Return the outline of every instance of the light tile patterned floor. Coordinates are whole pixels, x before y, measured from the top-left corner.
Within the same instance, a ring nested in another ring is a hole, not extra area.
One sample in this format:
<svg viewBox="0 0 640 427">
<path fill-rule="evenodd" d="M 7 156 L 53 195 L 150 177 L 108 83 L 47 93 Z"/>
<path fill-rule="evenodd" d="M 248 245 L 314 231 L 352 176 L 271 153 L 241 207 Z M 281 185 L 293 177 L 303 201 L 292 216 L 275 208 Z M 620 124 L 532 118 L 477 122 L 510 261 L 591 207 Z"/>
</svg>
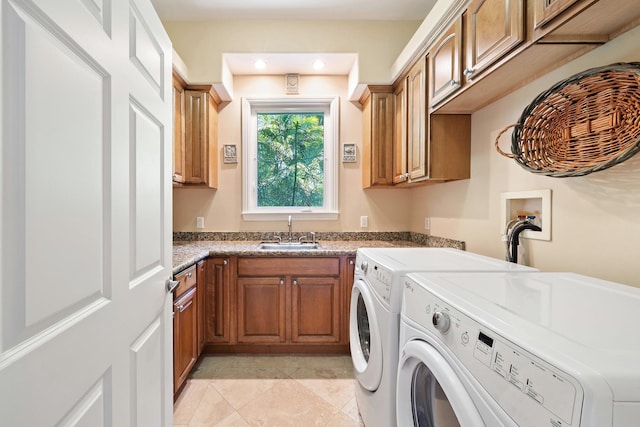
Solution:
<svg viewBox="0 0 640 427">
<path fill-rule="evenodd" d="M 198 363 L 191 374 L 184 389 L 174 405 L 174 426 L 220 427 L 225 426 L 241 427 L 248 426 L 275 427 L 325 426 L 334 427 L 364 427 L 359 415 L 354 395 L 355 382 L 350 356 L 253 356 L 242 356 L 204 356 Z"/>
</svg>

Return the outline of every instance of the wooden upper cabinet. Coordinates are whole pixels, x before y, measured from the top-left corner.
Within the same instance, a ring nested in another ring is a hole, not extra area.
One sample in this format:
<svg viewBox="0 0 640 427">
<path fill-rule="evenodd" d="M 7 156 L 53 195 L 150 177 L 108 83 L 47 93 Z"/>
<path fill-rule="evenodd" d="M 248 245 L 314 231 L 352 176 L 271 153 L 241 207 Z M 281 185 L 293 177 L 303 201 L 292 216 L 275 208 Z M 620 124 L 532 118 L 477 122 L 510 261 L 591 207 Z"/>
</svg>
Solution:
<svg viewBox="0 0 640 427">
<path fill-rule="evenodd" d="M 394 122 L 393 126 L 394 130 L 392 154 L 393 158 L 393 183 L 396 184 L 406 182 L 409 176 L 408 171 L 407 146 L 407 102 L 406 77 L 399 80 L 394 91 Z"/>
<path fill-rule="evenodd" d="M 462 49 L 462 19 L 460 16 L 451 26 L 448 30 L 444 32 L 429 51 L 429 91 L 430 107 L 440 102 L 446 98 L 461 87 L 462 83 L 461 79 Z"/>
<path fill-rule="evenodd" d="M 185 181 L 192 184 L 206 184 L 208 179 L 208 109 L 209 107 L 206 93 L 199 91 L 185 90 Z"/>
<path fill-rule="evenodd" d="M 466 13 L 465 34 L 466 53 L 465 58 L 465 68 L 463 72 L 467 82 L 471 81 L 486 68 L 505 55 L 525 40 L 525 33 L 524 0 L 475 0 L 470 3 Z"/>
<path fill-rule="evenodd" d="M 596 46 L 609 41 L 613 38 L 636 25 L 640 19 L 640 5 L 638 0 L 533 0 L 533 24 L 532 39 L 537 43 L 546 43 L 557 44 L 561 43 Z"/>
<path fill-rule="evenodd" d="M 430 156 L 431 162 L 430 167 L 429 180 L 433 182 L 466 179 L 470 178 L 471 115 L 447 114 L 430 114 L 429 119 Z"/>
<path fill-rule="evenodd" d="M 363 107 L 363 188 L 392 185 L 393 181 L 392 151 L 393 137 L 393 125 L 394 111 L 393 104 L 394 98 L 391 86 L 372 87 L 366 91 L 365 99 L 362 103 Z"/>
<path fill-rule="evenodd" d="M 209 86 L 185 86 L 184 82 L 174 71 L 174 129 L 173 142 L 174 146 L 173 161 L 173 181 L 176 186 L 193 186 L 217 188 L 218 182 L 218 149 L 217 136 L 219 99 Z"/>
<path fill-rule="evenodd" d="M 580 0 L 534 0 L 534 30 L 543 27 L 568 8 Z"/>
<path fill-rule="evenodd" d="M 417 180 L 428 176 L 428 151 L 426 135 L 428 131 L 426 117 L 427 113 L 426 98 L 426 58 L 422 58 L 411 68 L 407 80 L 407 101 L 408 113 L 407 117 L 408 123 L 407 145 L 408 171 L 410 180 Z"/>
<path fill-rule="evenodd" d="M 175 72 L 173 72 L 173 94 L 174 116 L 173 151 L 173 181 L 176 183 L 184 183 L 185 153 L 185 130 L 184 126 L 185 120 L 185 100 L 184 93 L 186 84 L 182 78 Z"/>
</svg>

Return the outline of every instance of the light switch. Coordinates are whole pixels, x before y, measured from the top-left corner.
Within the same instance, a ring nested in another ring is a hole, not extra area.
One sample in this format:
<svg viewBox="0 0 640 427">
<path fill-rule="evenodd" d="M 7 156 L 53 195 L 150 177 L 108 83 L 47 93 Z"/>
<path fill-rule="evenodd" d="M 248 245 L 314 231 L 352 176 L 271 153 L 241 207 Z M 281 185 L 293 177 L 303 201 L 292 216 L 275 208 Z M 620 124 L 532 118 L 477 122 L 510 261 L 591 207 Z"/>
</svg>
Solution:
<svg viewBox="0 0 640 427">
<path fill-rule="evenodd" d="M 196 217 L 196 228 L 200 229 L 204 229 L 204 217 Z"/>
<path fill-rule="evenodd" d="M 366 216 L 361 216 L 360 219 L 360 225 L 363 229 L 364 228 L 368 227 L 368 217 Z"/>
</svg>

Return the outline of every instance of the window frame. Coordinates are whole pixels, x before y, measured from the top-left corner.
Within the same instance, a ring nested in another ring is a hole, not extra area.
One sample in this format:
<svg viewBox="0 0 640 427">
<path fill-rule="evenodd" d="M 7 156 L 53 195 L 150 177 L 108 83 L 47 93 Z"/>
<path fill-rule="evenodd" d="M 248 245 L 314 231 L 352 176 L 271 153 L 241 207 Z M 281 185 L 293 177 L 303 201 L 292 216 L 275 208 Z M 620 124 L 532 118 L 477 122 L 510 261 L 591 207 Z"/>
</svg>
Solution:
<svg viewBox="0 0 640 427">
<path fill-rule="evenodd" d="M 289 215 L 293 215 L 296 219 L 309 220 L 337 220 L 339 215 L 338 204 L 338 157 L 339 137 L 339 97 L 290 98 L 256 98 L 246 97 L 242 99 L 242 218 L 247 221 L 273 221 L 285 219 Z M 322 207 L 297 207 L 293 206 L 279 207 L 263 207 L 257 206 L 257 112 L 324 112 L 324 199 Z"/>
</svg>

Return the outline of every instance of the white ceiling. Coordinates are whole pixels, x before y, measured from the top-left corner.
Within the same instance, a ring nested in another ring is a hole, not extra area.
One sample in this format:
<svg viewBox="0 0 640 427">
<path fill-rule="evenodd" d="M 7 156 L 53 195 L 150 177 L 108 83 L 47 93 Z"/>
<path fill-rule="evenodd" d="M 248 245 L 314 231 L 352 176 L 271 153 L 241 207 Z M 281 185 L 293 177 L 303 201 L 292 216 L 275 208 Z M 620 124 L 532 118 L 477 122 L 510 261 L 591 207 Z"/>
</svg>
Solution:
<svg viewBox="0 0 640 427">
<path fill-rule="evenodd" d="M 174 21 L 179 20 L 241 19 L 278 20 L 282 19 L 313 20 L 423 20 L 436 0 L 151 0 L 162 20 Z"/>
<path fill-rule="evenodd" d="M 161 19 L 165 21 L 227 20 L 409 20 L 423 20 L 437 0 L 151 0 Z M 270 53 L 255 54 L 251 53 L 226 53 L 224 59 L 233 74 L 303 74 L 348 75 L 357 58 L 357 54 L 347 54 L 321 53 L 315 54 L 301 52 L 292 54 Z M 264 60 L 268 66 L 263 70 L 257 70 L 253 65 L 258 58 Z M 320 72 L 311 68 L 316 59 L 320 59 L 326 64 Z"/>
</svg>

